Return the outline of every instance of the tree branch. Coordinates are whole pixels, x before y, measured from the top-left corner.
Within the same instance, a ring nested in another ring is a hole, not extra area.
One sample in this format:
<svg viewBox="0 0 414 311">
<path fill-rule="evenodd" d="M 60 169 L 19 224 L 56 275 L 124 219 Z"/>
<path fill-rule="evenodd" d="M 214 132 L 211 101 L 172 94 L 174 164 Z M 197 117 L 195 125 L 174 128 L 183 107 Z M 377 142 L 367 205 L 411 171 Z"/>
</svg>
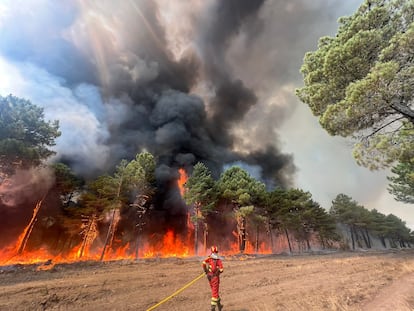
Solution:
<svg viewBox="0 0 414 311">
<path fill-rule="evenodd" d="M 393 102 L 395 103 L 391 103 L 391 108 L 392 108 L 401 114 L 411 122 L 414 124 L 414 111 L 408 106 L 406 106 L 402 104 L 399 102 Z"/>
<path fill-rule="evenodd" d="M 401 117 L 394 119 L 373 131 L 373 132 L 366 136 L 365 139 L 366 139 L 373 136 L 374 135 L 378 132 L 391 124 L 404 118 L 405 118 L 405 116 L 401 116 Z"/>
</svg>

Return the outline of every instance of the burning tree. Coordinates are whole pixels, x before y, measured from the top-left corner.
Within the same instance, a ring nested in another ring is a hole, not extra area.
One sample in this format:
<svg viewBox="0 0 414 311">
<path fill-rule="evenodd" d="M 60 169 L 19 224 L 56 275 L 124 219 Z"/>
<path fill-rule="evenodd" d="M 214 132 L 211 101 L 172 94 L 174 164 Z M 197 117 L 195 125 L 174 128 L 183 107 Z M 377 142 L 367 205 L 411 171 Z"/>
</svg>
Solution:
<svg viewBox="0 0 414 311">
<path fill-rule="evenodd" d="M 129 179 L 130 185 L 129 184 L 132 201 L 129 205 L 136 210 L 136 223 L 135 225 L 137 232 L 135 247 L 135 257 L 138 258 L 140 232 L 141 233 L 145 225 L 145 216 L 151 206 L 151 202 L 156 190 L 156 183 L 155 172 L 156 164 L 154 156 L 148 152 L 142 152 L 137 155 L 135 159 L 130 162 L 127 166 L 127 168 L 131 174 Z"/>
<path fill-rule="evenodd" d="M 62 163 L 56 163 L 51 166 L 52 170 L 53 168 L 55 178 L 54 189 L 51 191 L 58 193 L 62 204 L 63 208 L 67 208 L 73 203 L 73 199 L 79 194 L 81 190 L 81 186 L 83 185 L 83 180 L 76 175 L 68 166 Z"/>
<path fill-rule="evenodd" d="M 113 176 L 106 175 L 100 177 L 89 185 L 88 190 L 83 196 L 83 203 L 91 208 L 99 214 L 105 213 L 109 213 L 109 224 L 100 259 L 103 261 L 107 248 L 111 246 L 113 241 L 118 224 L 120 220 L 120 212 L 122 208 L 132 207 L 136 209 L 137 215 L 137 221 L 136 226 L 139 234 L 144 224 L 144 216 L 147 210 L 146 207 L 147 203 L 155 191 L 155 161 L 153 156 L 149 152 L 144 152 L 137 155 L 135 159 L 131 161 L 122 160 L 117 167 Z M 135 253 L 138 254 L 138 234 Z M 90 217 L 96 217 L 96 213 L 92 213 Z M 88 236 L 84 235 L 84 240 Z"/>
<path fill-rule="evenodd" d="M 185 184 L 184 198 L 187 204 L 193 206 L 194 210 L 194 214 L 192 220 L 194 223 L 194 246 L 196 256 L 198 251 L 198 241 L 199 223 L 201 223 L 203 228 L 203 245 L 205 252 L 207 247 L 208 225 L 206 219 L 207 215 L 212 211 L 216 204 L 217 198 L 217 194 L 216 183 L 212 177 L 210 172 L 206 166 L 200 162 L 195 165 L 192 173 Z"/>
<path fill-rule="evenodd" d="M 48 148 L 55 145 L 55 140 L 60 134 L 58 121 L 50 122 L 45 122 L 43 109 L 34 105 L 29 100 L 21 99 L 10 95 L 6 97 L 0 96 L 0 204 L 7 201 L 7 191 L 14 186 L 14 182 L 11 177 L 19 169 L 30 169 L 39 167 L 42 162 L 55 153 Z M 23 253 L 25 249 L 33 229 L 37 221 L 38 213 L 47 194 L 47 188 L 44 193 L 40 194 L 43 198 L 38 201 L 34 210 L 29 224 L 25 227 L 24 231 L 18 240 L 17 254 Z"/>
<path fill-rule="evenodd" d="M 255 206 L 259 205 L 263 202 L 266 192 L 265 185 L 252 177 L 244 170 L 239 167 L 231 167 L 231 168 L 222 173 L 217 183 L 218 189 L 221 197 L 228 203 L 232 204 L 235 218 L 237 223 L 237 230 L 240 252 L 243 253 L 246 247 L 247 233 L 247 218 L 255 212 Z"/>
</svg>

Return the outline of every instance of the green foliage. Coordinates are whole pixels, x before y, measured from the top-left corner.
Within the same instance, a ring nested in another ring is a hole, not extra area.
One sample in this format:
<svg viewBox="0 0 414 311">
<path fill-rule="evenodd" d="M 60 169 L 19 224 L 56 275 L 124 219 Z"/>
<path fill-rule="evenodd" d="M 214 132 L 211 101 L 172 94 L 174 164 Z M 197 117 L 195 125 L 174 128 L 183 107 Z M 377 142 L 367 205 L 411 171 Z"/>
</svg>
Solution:
<svg viewBox="0 0 414 311">
<path fill-rule="evenodd" d="M 311 194 L 300 189 L 292 189 L 288 190 L 276 189 L 269 193 L 268 202 L 266 207 L 267 213 L 271 227 L 277 229 L 285 229 L 293 232 L 298 239 L 303 240 L 309 239 L 311 233 L 317 233 L 321 241 L 325 242 L 337 239 L 335 224 L 334 219 L 316 202 L 312 200 Z"/>
<path fill-rule="evenodd" d="M 129 191 L 135 194 L 136 197 L 144 195 L 148 198 L 152 197 L 155 192 L 155 182 L 156 184 L 155 174 L 156 162 L 154 156 L 150 153 L 145 151 L 137 154 L 135 159 L 131 161 L 127 164 L 125 174 L 126 186 Z"/>
<path fill-rule="evenodd" d="M 235 204 L 239 207 L 258 204 L 263 200 L 266 190 L 265 185 L 251 177 L 246 171 L 239 167 L 234 166 L 228 169 L 221 174 L 220 178 L 217 183 L 218 190 L 222 197 L 230 201 Z"/>
<path fill-rule="evenodd" d="M 364 229 L 369 230 L 373 233 L 376 234 L 381 238 L 388 238 L 394 241 L 398 241 L 402 246 L 410 240 L 410 230 L 403 221 L 394 215 L 391 214 L 386 216 L 373 209 L 371 212 L 360 205 L 350 197 L 343 194 L 339 194 L 332 203 L 330 214 L 334 217 L 336 221 L 341 223 L 346 224 L 352 228 Z"/>
<path fill-rule="evenodd" d="M 62 200 L 63 205 L 66 206 L 70 203 L 73 196 L 76 191 L 79 191 L 83 183 L 82 179 L 81 179 L 66 165 L 62 163 L 55 163 L 50 167 L 54 170 L 55 180 L 55 187 L 60 196 Z"/>
<path fill-rule="evenodd" d="M 255 208 L 254 206 L 242 206 L 244 207 L 240 207 L 236 212 L 237 216 L 245 218 L 251 215 L 253 215 Z"/>
<path fill-rule="evenodd" d="M 192 174 L 189 177 L 185 184 L 185 188 L 184 197 L 186 204 L 191 205 L 197 205 L 201 212 L 201 217 L 205 217 L 214 207 L 216 203 L 217 199 L 217 192 L 216 183 L 212 177 L 209 170 L 203 163 L 199 162 L 194 166 Z"/>
<path fill-rule="evenodd" d="M 116 168 L 113 176 L 105 175 L 99 177 L 87 185 L 87 190 L 82 197 L 82 201 L 86 207 L 93 209 L 99 212 L 130 206 L 138 196 L 144 195 L 150 197 L 155 191 L 155 158 L 150 154 L 146 152 L 137 155 L 135 159 L 129 162 L 123 159 Z"/>
<path fill-rule="evenodd" d="M 100 214 L 107 210 L 111 209 L 114 204 L 114 200 L 116 193 L 116 185 L 115 181 L 111 176 L 107 175 L 103 175 L 92 181 L 87 184 L 86 190 L 83 194 L 81 200 L 83 206 L 86 210 L 90 212 L 86 214 L 91 214 L 95 213 Z"/>
<path fill-rule="evenodd" d="M 318 49 L 305 55 L 301 71 L 304 77 L 304 87 L 297 90 L 298 97 L 311 108 L 314 115 L 319 116 L 320 123 L 331 135 L 352 136 L 361 142 L 355 145 L 354 154 L 357 162 L 372 169 L 388 166 L 404 157 L 406 152 L 414 149 L 413 135 L 414 111 L 412 107 L 414 92 L 414 61 L 412 57 L 414 53 L 414 3 L 410 1 L 388 0 L 366 0 L 352 16 L 340 19 L 340 26 L 336 37 L 324 37 L 320 39 Z M 408 135 L 401 132 L 412 129 Z"/>
<path fill-rule="evenodd" d="M 414 157 L 413 161 L 400 163 L 391 169 L 395 176 L 388 177 L 391 183 L 388 189 L 391 194 L 393 194 L 396 200 L 401 202 L 414 204 Z"/>
<path fill-rule="evenodd" d="M 332 201 L 332 205 L 330 211 L 330 213 L 338 222 L 343 223 L 348 225 L 353 224 L 359 221 L 360 210 L 364 208 L 358 205 L 357 201 L 352 200 L 352 198 L 344 194 L 338 194 L 336 198 Z"/>
<path fill-rule="evenodd" d="M 26 168 L 39 165 L 44 160 L 56 153 L 48 148 L 55 145 L 55 140 L 60 134 L 58 121 L 50 122 L 44 121 L 44 116 L 43 109 L 34 105 L 29 101 L 10 95 L 6 97 L 0 97 L 0 169 L 3 173 L 10 174 L 18 167 Z"/>
<path fill-rule="evenodd" d="M 239 167 L 233 166 L 222 173 L 217 183 L 219 195 L 224 199 L 228 201 L 233 205 L 234 215 L 237 222 L 237 228 L 239 240 L 239 248 L 241 253 L 244 252 L 246 244 L 247 230 L 246 228 L 247 220 L 257 213 L 256 207 L 261 205 L 264 203 L 266 196 L 266 189 L 264 184 L 251 177 L 246 171 Z"/>
</svg>

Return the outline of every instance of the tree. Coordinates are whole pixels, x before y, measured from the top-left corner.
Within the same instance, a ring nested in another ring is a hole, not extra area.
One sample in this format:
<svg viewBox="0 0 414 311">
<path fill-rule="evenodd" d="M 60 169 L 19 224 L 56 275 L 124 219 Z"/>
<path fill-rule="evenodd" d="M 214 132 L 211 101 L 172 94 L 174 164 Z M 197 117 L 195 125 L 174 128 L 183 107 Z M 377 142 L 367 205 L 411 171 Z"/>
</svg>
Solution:
<svg viewBox="0 0 414 311">
<path fill-rule="evenodd" d="M 414 86 L 414 17 L 414 2 L 395 0 L 366 0 L 352 16 L 339 19 L 340 26 L 336 37 L 320 37 L 317 51 L 306 53 L 301 70 L 304 77 L 304 87 L 296 91 L 299 98 L 310 107 L 315 116 L 319 116 L 320 125 L 332 135 L 351 136 L 359 140 L 354 149 L 354 156 L 357 162 L 372 169 L 389 166 L 394 162 L 406 157 L 406 153 L 414 151 L 414 112 L 413 108 Z"/>
<path fill-rule="evenodd" d="M 0 173 L 4 178 L 13 173 L 16 168 L 26 168 L 39 165 L 44 160 L 55 153 L 49 148 L 55 145 L 55 139 L 60 136 L 58 121 L 48 122 L 44 121 L 44 114 L 43 109 L 34 105 L 29 100 L 21 99 L 10 95 L 6 97 L 0 97 Z"/>
<path fill-rule="evenodd" d="M 246 225 L 247 223 L 247 217 L 253 213 L 255 205 L 259 204 L 264 201 L 265 189 L 265 185 L 251 177 L 246 171 L 239 167 L 233 166 L 222 173 L 217 183 L 218 190 L 221 197 L 229 202 L 233 205 L 234 216 L 237 223 L 237 227 L 239 247 L 240 252 L 243 253 L 246 247 L 247 233 Z"/>
<path fill-rule="evenodd" d="M 386 238 L 389 231 L 387 224 L 386 216 L 375 209 L 374 208 L 371 212 L 372 221 L 369 228 L 372 232 L 378 236 L 384 248 L 386 248 L 387 247 L 386 242 Z"/>
<path fill-rule="evenodd" d="M 80 187 L 82 186 L 83 182 L 68 166 L 62 163 L 56 163 L 50 166 L 53 169 L 55 177 L 55 188 L 59 195 L 63 205 L 63 207 L 68 207 L 72 200 L 76 192 L 80 191 Z"/>
<path fill-rule="evenodd" d="M 311 248 L 311 241 L 314 237 L 318 237 L 320 242 L 324 247 L 327 245 L 328 241 L 337 239 L 335 226 L 333 220 L 319 204 L 312 199 L 311 193 L 298 189 L 290 189 L 286 191 L 285 202 L 280 210 L 280 216 L 286 235 L 289 241 L 288 232 L 289 231 L 293 232 L 297 240 L 302 242 L 306 242 L 306 246 L 309 251 Z"/>
<path fill-rule="evenodd" d="M 99 220 L 101 220 L 106 212 L 111 209 L 113 202 L 113 189 L 114 187 L 112 178 L 108 175 L 103 175 L 88 183 L 85 190 L 82 194 L 80 201 L 82 206 L 78 209 L 67 209 L 69 215 L 77 216 L 82 218 L 81 232 L 82 240 L 81 248 L 78 255 L 80 259 L 91 246 L 94 241 L 98 236 L 98 228 L 97 224 Z M 78 230 L 78 226 L 76 226 L 76 230 Z"/>
<path fill-rule="evenodd" d="M 395 174 L 395 176 L 388 177 L 390 184 L 388 189 L 391 194 L 393 194 L 396 200 L 401 202 L 414 204 L 414 158 L 413 161 L 407 162 L 401 162 L 391 169 L 391 172 Z"/>
<path fill-rule="evenodd" d="M 285 234 L 288 244 L 290 253 L 293 251 L 291 237 L 293 235 L 300 241 L 305 241 L 308 249 L 311 249 L 310 241 L 314 237 L 318 237 L 323 247 L 329 246 L 327 242 L 338 239 L 334 219 L 316 202 L 312 200 L 311 194 L 300 189 L 290 189 L 288 190 L 276 189 L 269 193 L 266 209 L 270 229 L 276 229 Z"/>
<path fill-rule="evenodd" d="M 283 211 L 286 210 L 286 207 L 289 203 L 287 199 L 287 195 L 285 190 L 277 188 L 272 191 L 267 193 L 266 200 L 265 208 L 265 212 L 267 220 L 267 228 L 269 232 L 271 239 L 271 244 L 273 249 L 273 237 L 272 230 L 282 231 L 286 229 L 284 226 L 282 219 L 283 219 Z M 287 239 L 290 252 L 292 252 L 292 249 L 287 230 L 285 232 Z"/>
<path fill-rule="evenodd" d="M 347 225 L 349 227 L 352 243 L 352 249 L 356 249 L 356 245 L 359 241 L 359 236 L 357 231 L 360 227 L 365 225 L 361 221 L 361 211 L 363 208 L 362 206 L 358 205 L 358 203 L 350 197 L 344 194 L 338 194 L 336 198 L 332 201 L 332 205 L 330 210 L 330 214 L 334 217 L 337 222 Z"/>
<path fill-rule="evenodd" d="M 142 152 L 135 157 L 132 161 L 122 160 L 115 170 L 113 176 L 109 175 L 100 176 L 88 185 L 86 193 L 82 197 L 83 204 L 90 210 L 95 210 L 97 213 L 91 213 L 91 218 L 97 218 L 97 215 L 109 212 L 110 221 L 101 255 L 103 261 L 107 248 L 112 245 L 117 226 L 120 220 L 121 209 L 131 207 L 136 209 L 137 215 L 137 221 L 136 226 L 138 231 L 135 250 L 136 256 L 138 252 L 138 244 L 139 234 L 144 224 L 144 216 L 147 210 L 147 203 L 155 191 L 155 159 L 149 152 Z"/>
<path fill-rule="evenodd" d="M 194 167 L 192 173 L 185 184 L 184 199 L 186 204 L 194 207 L 194 215 L 193 220 L 195 227 L 195 253 L 197 256 L 198 246 L 198 236 L 199 222 L 203 224 L 204 236 L 203 241 L 204 251 L 206 251 L 208 229 L 206 219 L 207 215 L 213 210 L 217 200 L 217 194 L 216 183 L 212 177 L 210 171 L 203 163 L 199 162 Z"/>
<path fill-rule="evenodd" d="M 136 236 L 135 251 L 135 257 L 138 258 L 139 244 L 140 233 L 141 233 L 145 225 L 145 216 L 151 207 L 151 202 L 156 191 L 156 181 L 155 174 L 156 162 L 154 156 L 150 153 L 145 151 L 136 155 L 135 159 L 130 162 L 127 166 L 128 171 L 130 175 L 128 179 L 129 183 L 129 191 L 131 192 L 133 200 L 130 204 L 131 207 L 135 209 L 136 219 L 135 227 L 137 232 Z"/>
<path fill-rule="evenodd" d="M 388 228 L 387 237 L 390 239 L 392 248 L 393 247 L 402 247 L 400 248 L 406 247 L 406 243 L 409 242 L 410 238 L 410 229 L 407 228 L 405 222 L 404 222 L 399 218 L 392 214 L 390 214 L 386 216 L 386 223 Z"/>
</svg>

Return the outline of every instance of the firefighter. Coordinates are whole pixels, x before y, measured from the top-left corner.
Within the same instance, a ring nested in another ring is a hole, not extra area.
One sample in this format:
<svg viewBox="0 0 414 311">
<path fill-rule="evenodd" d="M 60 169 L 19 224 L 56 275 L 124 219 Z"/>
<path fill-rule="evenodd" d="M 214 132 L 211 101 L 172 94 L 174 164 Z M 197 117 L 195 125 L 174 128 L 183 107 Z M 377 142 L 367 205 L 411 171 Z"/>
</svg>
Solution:
<svg viewBox="0 0 414 311">
<path fill-rule="evenodd" d="M 203 269 L 207 276 L 211 289 L 212 298 L 211 299 L 211 311 L 215 311 L 217 306 L 219 311 L 221 311 L 223 307 L 220 300 L 219 291 L 220 275 L 223 271 L 223 265 L 222 261 L 218 255 L 218 250 L 217 246 L 211 246 L 211 253 L 202 263 Z"/>
</svg>

